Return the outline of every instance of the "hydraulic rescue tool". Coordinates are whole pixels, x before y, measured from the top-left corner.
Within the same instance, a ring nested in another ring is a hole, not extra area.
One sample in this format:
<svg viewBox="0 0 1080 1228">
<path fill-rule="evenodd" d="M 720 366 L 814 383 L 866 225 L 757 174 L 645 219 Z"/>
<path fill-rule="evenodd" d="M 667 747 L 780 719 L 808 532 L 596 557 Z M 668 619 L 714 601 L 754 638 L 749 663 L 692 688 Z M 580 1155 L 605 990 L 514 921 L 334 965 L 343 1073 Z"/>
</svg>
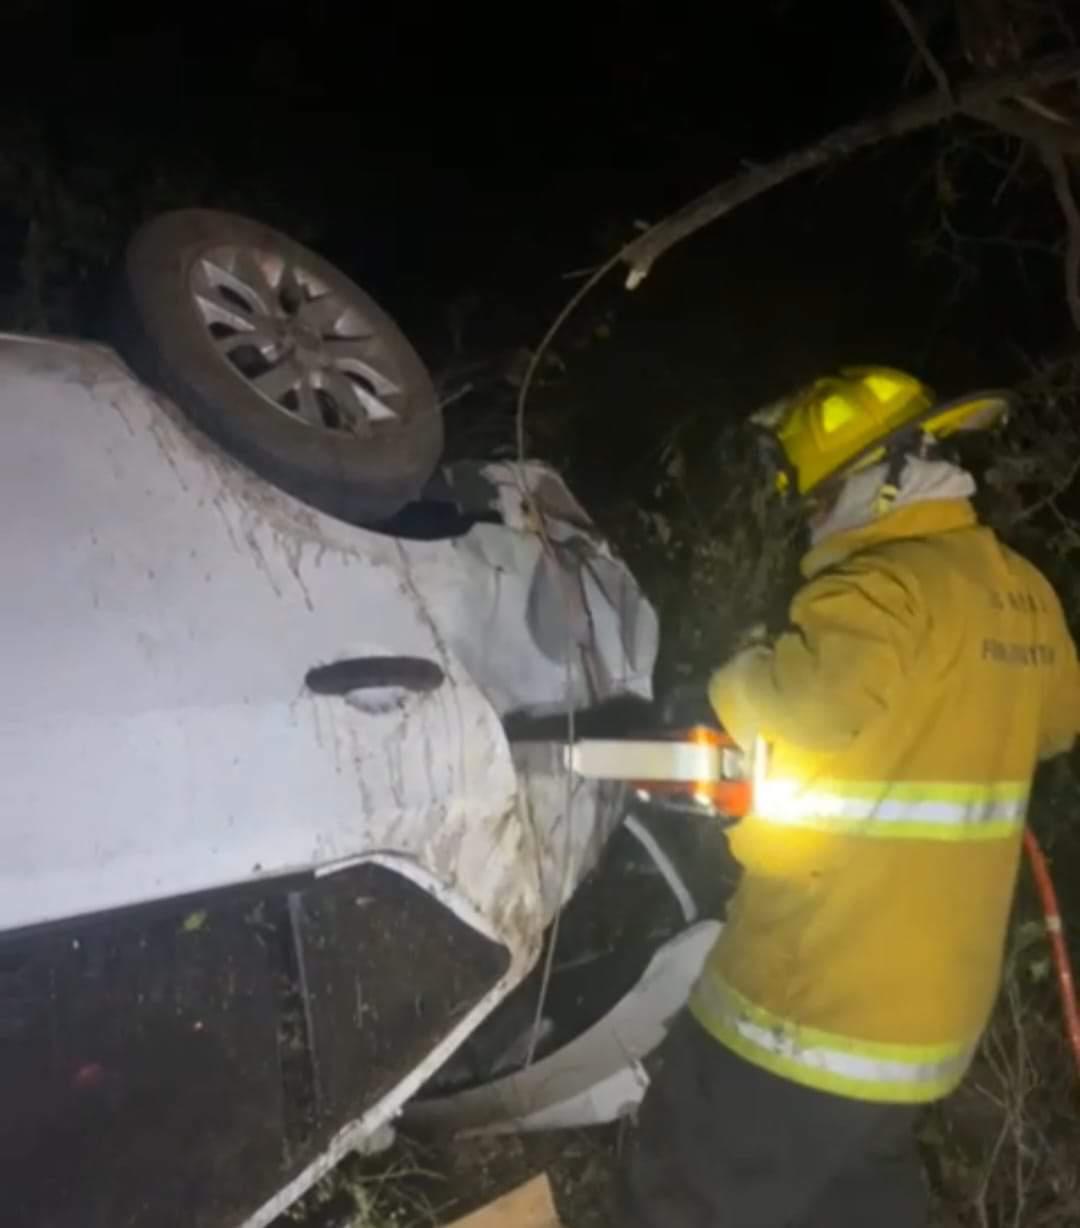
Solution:
<svg viewBox="0 0 1080 1228">
<path fill-rule="evenodd" d="M 567 768 L 581 777 L 628 781 L 641 801 L 659 803 L 668 811 L 683 811 L 733 823 L 746 816 L 753 808 L 754 782 L 766 771 L 768 752 L 761 740 L 748 755 L 722 728 L 698 724 L 690 728 L 642 739 L 583 739 L 567 747 Z M 1080 1073 L 1080 1016 L 1072 968 L 1064 936 L 1064 928 L 1046 857 L 1029 825 L 1025 828 L 1024 843 L 1042 906 L 1062 1003 L 1066 1035 Z"/>
</svg>

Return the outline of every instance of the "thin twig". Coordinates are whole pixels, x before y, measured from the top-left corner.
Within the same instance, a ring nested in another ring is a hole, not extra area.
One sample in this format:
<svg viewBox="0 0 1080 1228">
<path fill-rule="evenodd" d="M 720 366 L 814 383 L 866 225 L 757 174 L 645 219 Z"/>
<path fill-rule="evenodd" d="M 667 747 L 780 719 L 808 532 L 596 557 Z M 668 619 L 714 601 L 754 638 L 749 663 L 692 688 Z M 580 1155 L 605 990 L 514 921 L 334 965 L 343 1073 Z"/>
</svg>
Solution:
<svg viewBox="0 0 1080 1228">
<path fill-rule="evenodd" d="M 1009 526 L 1010 530 L 1017 525 L 1032 518 L 1048 508 L 1053 511 L 1057 511 L 1056 500 L 1070 489 L 1080 475 L 1080 454 L 1076 459 L 1063 479 L 1055 484 L 1049 492 L 1021 509 L 1017 514 L 1010 518 Z"/>
<path fill-rule="evenodd" d="M 617 254 L 592 273 L 557 316 L 532 354 L 518 393 L 516 408 L 516 476 L 523 500 L 540 539 L 542 549 L 549 559 L 557 577 L 567 633 L 564 703 L 567 726 L 567 742 L 572 746 L 576 740 L 576 718 L 574 694 L 574 662 L 572 638 L 572 605 L 561 563 L 548 531 L 546 515 L 529 483 L 526 468 L 527 441 L 525 427 L 525 414 L 529 392 L 546 350 L 564 323 L 593 288 L 619 261 Z M 533 1023 L 524 1066 L 527 1071 L 533 1065 L 540 1038 L 541 1025 L 554 970 L 554 959 L 561 928 L 563 900 L 568 891 L 573 841 L 573 776 L 568 760 L 564 765 L 564 855 L 558 875 L 554 913 Z M 537 831 L 539 888 L 542 906 L 544 899 L 544 853 L 542 840 Z M 587 673 L 583 650 L 583 675 Z"/>
<path fill-rule="evenodd" d="M 1080 211 L 1073 190 L 1069 168 L 1066 158 L 1059 148 L 1043 144 L 1041 151 L 1044 162 L 1050 175 L 1056 197 L 1066 222 L 1068 239 L 1065 263 L 1066 292 L 1070 313 L 1075 326 L 1080 332 Z"/>
<path fill-rule="evenodd" d="M 549 558 L 559 580 L 559 588 L 567 630 L 567 651 L 565 693 L 565 709 L 568 743 L 572 746 L 576 740 L 576 718 L 574 698 L 573 657 L 571 640 L 572 608 L 561 564 L 549 535 L 545 515 L 528 481 L 525 467 L 527 446 L 525 419 L 528 396 L 543 357 L 552 340 L 580 303 L 618 263 L 621 255 L 617 254 L 591 274 L 557 316 L 532 354 L 518 393 L 516 408 L 516 428 L 517 478 L 527 509 L 540 537 L 542 548 Z M 561 928 L 563 900 L 569 885 L 569 872 L 572 860 L 573 827 L 573 776 L 568 760 L 564 765 L 564 854 L 558 882 L 554 913 L 524 1069 L 530 1069 L 535 1060 L 544 1012 L 554 971 L 554 959 Z M 544 896 L 544 862 L 542 841 L 538 838 L 538 862 L 541 902 Z"/>
<path fill-rule="evenodd" d="M 1028 150 L 1025 144 L 1020 144 L 1012 163 L 1001 180 L 992 198 L 992 203 L 995 208 L 1000 204 L 1006 192 L 1022 166 L 1028 154 Z"/>
<path fill-rule="evenodd" d="M 979 107 L 972 115 L 1012 137 L 1058 149 L 1061 153 L 1080 154 L 1080 127 L 1070 123 L 1056 122 L 1038 114 L 1026 113 L 1004 102 Z"/>
<path fill-rule="evenodd" d="M 555 318 L 534 350 L 518 391 L 516 410 L 516 447 L 519 464 L 523 462 L 526 454 L 525 411 L 530 391 L 544 356 L 554 338 L 579 305 L 607 274 L 619 265 L 623 258 L 625 248 L 620 250 L 593 271 L 591 275 L 578 289 Z"/>
<path fill-rule="evenodd" d="M 890 6 L 905 29 L 925 66 L 936 83 L 944 98 L 955 105 L 950 81 L 944 68 L 930 47 L 920 26 L 904 0 L 889 0 Z"/>
<path fill-rule="evenodd" d="M 1030 1090 L 1029 1063 L 1022 1003 L 1014 976 L 1007 985 L 1007 996 L 1014 1023 L 1016 1060 L 1015 1089 L 1016 1099 L 1014 1137 L 1014 1213 L 1013 1228 L 1022 1228 L 1023 1217 L 1026 1206 L 1025 1152 L 1026 1148 L 1026 1103 Z"/>
</svg>

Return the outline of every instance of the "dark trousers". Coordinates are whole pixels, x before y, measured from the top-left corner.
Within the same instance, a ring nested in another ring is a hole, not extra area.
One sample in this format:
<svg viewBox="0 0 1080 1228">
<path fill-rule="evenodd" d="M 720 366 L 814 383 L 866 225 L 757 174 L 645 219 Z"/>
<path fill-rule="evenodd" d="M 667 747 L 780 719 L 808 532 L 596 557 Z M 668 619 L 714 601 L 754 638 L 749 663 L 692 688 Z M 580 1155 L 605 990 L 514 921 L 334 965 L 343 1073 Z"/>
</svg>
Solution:
<svg viewBox="0 0 1080 1228">
<path fill-rule="evenodd" d="M 656 1055 L 651 1086 L 623 1152 L 621 1182 L 622 1215 L 618 1228 L 922 1228 L 926 1221 L 927 1200 L 912 1132 L 917 1111 L 904 1106 L 871 1104 L 817 1092 L 779 1078 L 741 1059 L 715 1041 L 688 1014 L 678 1021 Z"/>
</svg>

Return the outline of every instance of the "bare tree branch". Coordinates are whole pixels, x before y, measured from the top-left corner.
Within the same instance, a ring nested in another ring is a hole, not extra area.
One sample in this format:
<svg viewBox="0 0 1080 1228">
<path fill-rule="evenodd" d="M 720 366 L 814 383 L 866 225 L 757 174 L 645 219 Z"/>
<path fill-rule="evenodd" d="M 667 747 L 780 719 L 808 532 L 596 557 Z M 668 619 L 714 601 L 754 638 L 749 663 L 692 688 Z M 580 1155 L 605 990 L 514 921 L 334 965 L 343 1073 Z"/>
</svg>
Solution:
<svg viewBox="0 0 1080 1228">
<path fill-rule="evenodd" d="M 603 262 L 567 302 L 534 350 L 518 392 L 515 417 L 518 458 L 524 459 L 526 447 L 525 416 L 531 386 L 549 345 L 569 317 L 600 282 L 622 263 L 630 268 L 625 283 L 632 290 L 647 276 L 655 262 L 676 244 L 745 203 L 806 172 L 891 138 L 901 137 L 962 114 L 1003 127 L 982 114 L 1016 96 L 1030 94 L 1080 75 L 1080 49 L 1015 66 L 1003 73 L 969 81 L 946 97 L 939 90 L 900 106 L 885 115 L 837 129 L 816 142 L 762 166 L 752 168 L 721 183 L 654 226 Z M 1080 329 L 1080 290 L 1076 279 L 1080 271 L 1080 218 L 1074 228 L 1070 222 L 1069 293 L 1070 308 Z M 1054 165 L 1059 200 L 1076 208 L 1062 154 L 1055 148 L 1065 179 Z M 1046 152 L 1051 147 L 1044 142 L 1039 147 Z"/>
<path fill-rule="evenodd" d="M 1056 124 L 1068 127 L 1073 126 L 1073 121 L 1059 110 L 1055 109 L 1042 100 L 1026 96 L 1021 96 L 1017 98 L 1017 103 L 1032 112 Z"/>
<path fill-rule="evenodd" d="M 1080 128 L 1069 123 L 1056 121 L 1028 111 L 1021 111 L 1005 102 L 982 106 L 970 114 L 1012 136 L 1044 146 L 1055 148 L 1062 153 L 1080 155 Z"/>
<path fill-rule="evenodd" d="M 804 173 L 888 139 L 902 137 L 963 113 L 979 118 L 979 111 L 1018 95 L 1031 93 L 1080 75 L 1080 51 L 1072 51 L 1016 66 L 1004 73 L 971 81 L 953 91 L 953 99 L 945 98 L 938 90 L 902 105 L 887 114 L 840 128 L 811 144 L 766 164 L 738 174 L 703 194 L 624 247 L 615 259 L 630 266 L 626 284 L 633 289 L 646 277 L 657 260 L 679 242 L 748 201 Z"/>
<path fill-rule="evenodd" d="M 1080 211 L 1074 193 L 1068 164 L 1063 153 L 1056 147 L 1043 145 L 1042 155 L 1051 177 L 1055 194 L 1067 224 L 1068 242 L 1065 262 L 1066 292 L 1069 309 L 1075 326 L 1080 332 Z"/>
<path fill-rule="evenodd" d="M 927 69 L 945 98 L 953 102 L 952 86 L 943 66 L 931 49 L 921 28 L 904 0 L 889 0 L 890 5 L 907 32 L 915 48 Z"/>
</svg>

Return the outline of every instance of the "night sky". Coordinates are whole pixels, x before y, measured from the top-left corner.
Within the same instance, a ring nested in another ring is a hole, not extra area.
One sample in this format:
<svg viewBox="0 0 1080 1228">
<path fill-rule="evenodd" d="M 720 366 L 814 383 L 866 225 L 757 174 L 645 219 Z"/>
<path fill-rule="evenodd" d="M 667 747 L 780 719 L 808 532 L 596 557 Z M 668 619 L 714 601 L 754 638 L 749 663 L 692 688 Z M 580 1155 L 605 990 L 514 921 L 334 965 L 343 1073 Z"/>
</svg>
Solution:
<svg viewBox="0 0 1080 1228">
<path fill-rule="evenodd" d="M 30 124 L 57 169 L 106 212 L 135 221 L 146 203 L 227 205 L 291 229 L 329 255 L 396 314 L 437 372 L 449 361 L 448 307 L 456 301 L 471 302 L 464 347 L 483 356 L 533 341 L 575 285 L 563 275 L 596 262 L 629 236 L 635 219 L 651 220 L 739 169 L 929 87 L 913 75 L 910 47 L 886 2 L 775 0 L 717 10 L 712 20 L 660 6 L 503 9 L 493 18 L 460 6 L 371 6 L 330 1 L 189 6 L 129 23 L 105 5 L 8 4 L 7 124 Z M 968 268 L 923 250 L 936 218 L 934 161 L 946 136 L 934 133 L 870 152 L 833 171 L 783 188 L 680 246 L 633 297 L 605 286 L 586 309 L 585 322 L 613 310 L 612 343 L 590 349 L 573 366 L 564 396 L 590 423 L 577 442 L 597 449 L 616 427 L 647 451 L 659 425 L 714 405 L 718 418 L 743 412 L 792 383 L 842 361 L 912 364 L 951 391 L 965 383 L 1015 378 L 1032 350 L 1057 344 L 1066 328 L 1056 261 L 1036 250 L 1021 272 L 1013 251 L 981 248 Z M 999 172 L 975 165 L 961 185 L 974 230 L 1019 229 L 1051 244 L 1059 237 L 1052 207 L 988 203 Z M 11 211 L 0 193 L 0 285 L 13 279 L 27 209 Z"/>
</svg>

